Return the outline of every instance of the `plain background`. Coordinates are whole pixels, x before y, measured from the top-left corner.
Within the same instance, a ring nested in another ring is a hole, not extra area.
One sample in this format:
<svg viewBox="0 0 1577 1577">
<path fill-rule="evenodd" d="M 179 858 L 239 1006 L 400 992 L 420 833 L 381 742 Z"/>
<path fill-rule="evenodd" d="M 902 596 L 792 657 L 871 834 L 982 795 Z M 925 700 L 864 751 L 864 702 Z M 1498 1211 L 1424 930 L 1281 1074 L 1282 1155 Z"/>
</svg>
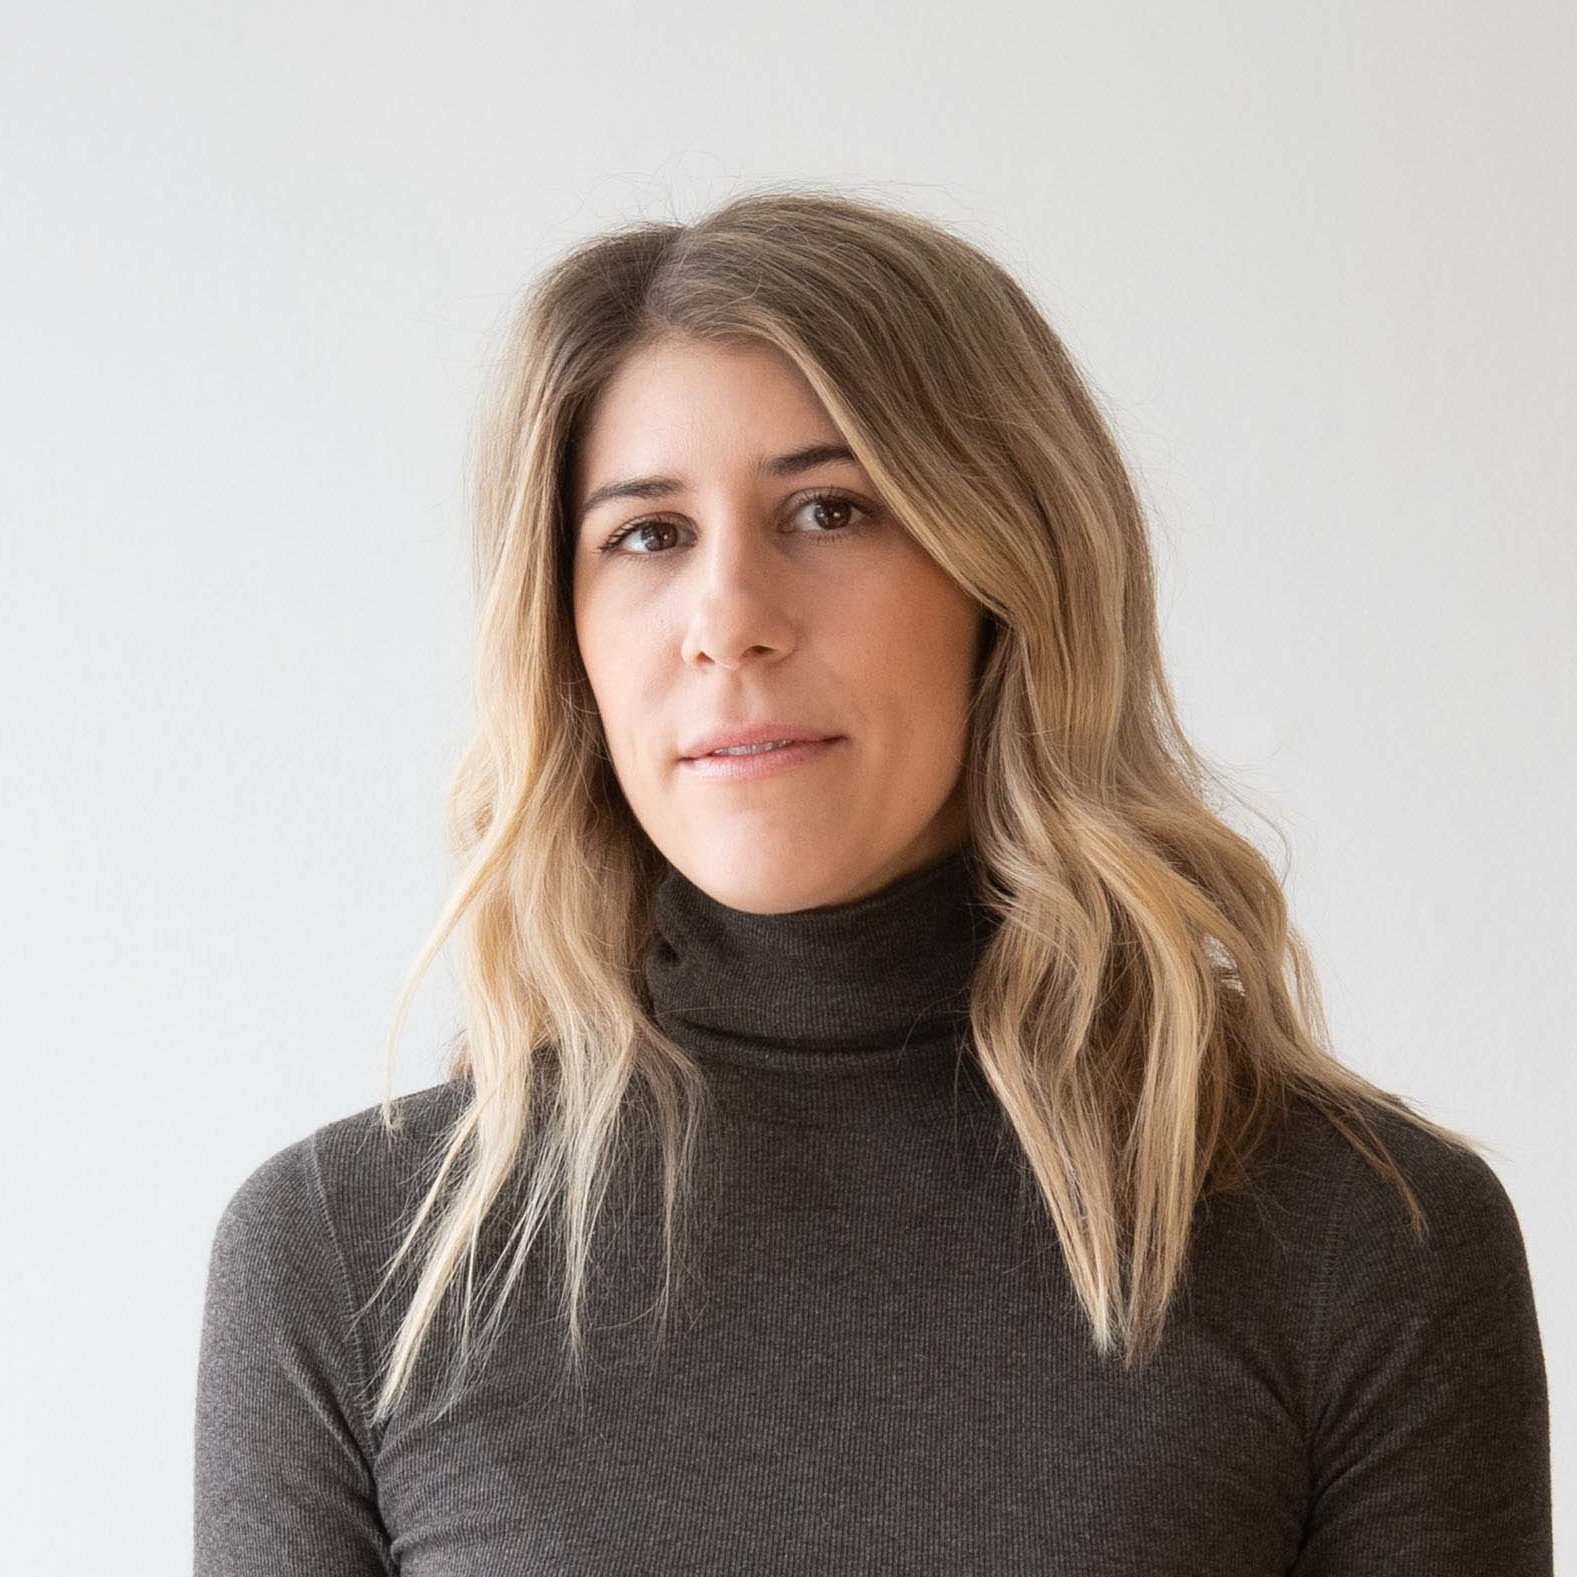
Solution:
<svg viewBox="0 0 1577 1577">
<path fill-rule="evenodd" d="M 1557 2 L 932 7 L 437 6 L 102 2 L 10 12 L 0 90 L 4 159 L 3 757 L 4 1003 L 10 1100 L 4 1457 L 10 1567 L 38 1576 L 86 1570 L 113 1543 L 117 1571 L 187 1570 L 194 1370 L 209 1238 L 228 1195 L 265 1155 L 378 1097 L 392 996 L 444 893 L 441 793 L 469 726 L 469 611 L 461 464 L 485 362 L 515 292 L 555 252 L 593 230 L 636 217 L 688 217 L 755 182 L 803 179 L 901 203 L 951 224 L 1001 258 L 1034 292 L 1105 400 L 1153 511 L 1169 660 L 1191 733 L 1288 832 L 1294 917 L 1316 949 L 1340 1056 L 1486 1144 L 1519 1212 L 1536 1286 L 1553 1403 L 1557 1544 L 1577 1566 L 1577 1383 L 1571 1231 L 1577 868 L 1573 841 L 1574 417 L 1573 10 Z M 408 1022 L 396 1089 L 434 1083 L 453 977 L 439 965 Z"/>
</svg>

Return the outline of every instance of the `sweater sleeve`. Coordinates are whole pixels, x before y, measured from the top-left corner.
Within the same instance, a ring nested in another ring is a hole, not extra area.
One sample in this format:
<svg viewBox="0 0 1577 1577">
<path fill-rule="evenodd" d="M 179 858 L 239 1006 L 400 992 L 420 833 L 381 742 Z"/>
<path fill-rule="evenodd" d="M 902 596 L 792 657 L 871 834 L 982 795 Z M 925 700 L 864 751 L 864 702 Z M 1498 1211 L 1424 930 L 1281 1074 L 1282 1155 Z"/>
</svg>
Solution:
<svg viewBox="0 0 1577 1577">
<path fill-rule="evenodd" d="M 211 1248 L 197 1370 L 194 1525 L 195 1577 L 322 1577 L 382 1577 L 395 1569 L 379 1514 L 367 1434 L 359 1406 L 360 1363 L 350 1326 L 351 1299 L 324 1201 L 310 1136 L 270 1157 L 241 1184 L 221 1214 Z"/>
<path fill-rule="evenodd" d="M 1311 1378 L 1311 1500 L 1304 1537 L 1291 1577 L 1351 1577 L 1383 1571 L 1394 1577 L 1550 1577 L 1553 1570 L 1550 1445 L 1546 1373 L 1523 1237 L 1512 1204 L 1496 1173 L 1480 1156 L 1415 1130 L 1392 1149 L 1426 1216 L 1426 1236 L 1419 1243 L 1399 1191 L 1353 1151 L 1320 1308 Z"/>
</svg>

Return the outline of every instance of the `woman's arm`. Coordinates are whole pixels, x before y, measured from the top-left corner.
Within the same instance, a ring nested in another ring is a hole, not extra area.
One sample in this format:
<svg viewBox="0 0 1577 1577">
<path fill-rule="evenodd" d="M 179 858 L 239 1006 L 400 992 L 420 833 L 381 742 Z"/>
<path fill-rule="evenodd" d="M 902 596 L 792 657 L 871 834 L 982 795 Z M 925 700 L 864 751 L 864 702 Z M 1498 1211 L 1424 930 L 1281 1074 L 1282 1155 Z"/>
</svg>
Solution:
<svg viewBox="0 0 1577 1577">
<path fill-rule="evenodd" d="M 384 1577 L 395 1570 L 378 1509 L 369 1438 L 358 1404 L 363 1366 L 350 1325 L 351 1303 L 340 1254 L 332 1236 L 309 1137 L 266 1160 L 236 1191 L 219 1220 L 211 1251 L 197 1375 L 195 1450 L 194 1577 Z"/>
<path fill-rule="evenodd" d="M 1523 1238 L 1510 1198 L 1487 1161 L 1416 1132 L 1392 1149 L 1426 1213 L 1429 1233 L 1418 1243 L 1398 1192 L 1354 1153 L 1312 1353 L 1310 1426 L 1312 1497 L 1303 1543 L 1292 1577 L 1552 1577 L 1550 1440 L 1545 1366 Z"/>
</svg>

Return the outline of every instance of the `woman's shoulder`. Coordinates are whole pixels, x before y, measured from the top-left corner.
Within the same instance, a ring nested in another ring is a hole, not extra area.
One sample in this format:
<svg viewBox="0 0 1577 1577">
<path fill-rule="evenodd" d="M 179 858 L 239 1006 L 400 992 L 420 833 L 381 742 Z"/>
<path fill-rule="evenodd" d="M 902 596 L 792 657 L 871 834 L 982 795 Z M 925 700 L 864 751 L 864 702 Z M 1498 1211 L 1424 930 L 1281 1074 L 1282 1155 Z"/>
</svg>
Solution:
<svg viewBox="0 0 1577 1577">
<path fill-rule="evenodd" d="M 1530 1267 L 1518 1215 L 1497 1169 L 1479 1151 L 1383 1107 L 1366 1107 L 1369 1123 L 1417 1206 L 1417 1217 L 1395 1178 L 1369 1160 L 1319 1107 L 1300 1098 L 1250 1163 L 1246 1185 L 1208 1200 L 1200 1242 L 1198 1308 L 1215 1321 L 1254 1326 L 1253 1340 L 1276 1339 L 1303 1380 L 1305 1417 L 1314 1418 L 1325 1404 L 1339 1408 L 1345 1387 L 1385 1366 L 1390 1373 L 1412 1356 L 1420 1371 L 1450 1361 L 1465 1332 L 1482 1323 L 1522 1356 L 1523 1390 L 1536 1400 L 1539 1340 Z"/>
<path fill-rule="evenodd" d="M 407 1180 L 429 1165 L 470 1098 L 472 1086 L 467 1078 L 449 1080 L 397 1097 L 391 1102 L 390 1123 L 385 1122 L 380 1102 L 322 1124 L 298 1143 L 309 1149 L 325 1190 L 353 1195 L 370 1190 L 382 1194 L 393 1180 Z"/>
<path fill-rule="evenodd" d="M 249 1170 L 231 1192 L 221 1212 L 216 1235 L 220 1242 L 244 1240 L 263 1252 L 271 1245 L 299 1252 L 305 1244 L 327 1233 L 349 1243 L 370 1233 L 382 1239 L 425 1181 L 436 1151 L 469 1095 L 469 1082 L 457 1078 L 394 1098 L 392 1105 L 393 1128 L 385 1123 L 381 1102 L 321 1123 L 304 1135 L 276 1149 Z"/>
<path fill-rule="evenodd" d="M 1252 1171 L 1259 1194 L 1300 1215 L 1325 1221 L 1338 1239 L 1347 1231 L 1373 1238 L 1400 1230 L 1414 1236 L 1410 1209 L 1394 1178 L 1371 1161 L 1325 1111 L 1305 1096 L 1292 1095 L 1286 1120 L 1271 1136 Z M 1515 1214 L 1506 1188 L 1496 1168 L 1480 1150 L 1380 1105 L 1365 1108 L 1369 1127 L 1413 1195 L 1422 1213 L 1426 1238 L 1433 1223 L 1448 1231 L 1515 1225 Z M 1369 1137 L 1362 1126 L 1348 1123 L 1361 1139 Z"/>
<path fill-rule="evenodd" d="M 1307 1559 L 1357 1568 L 1383 1542 L 1412 1541 L 1437 1569 L 1494 1569 L 1548 1570 L 1549 1510 L 1548 1390 L 1534 1289 L 1518 1215 L 1496 1167 L 1475 1147 L 1384 1107 L 1369 1110 L 1369 1121 L 1413 1201 L 1320 1112 L 1306 1107 L 1295 1115 L 1262 1177 L 1261 1195 L 1278 1201 L 1279 1230 L 1252 1240 L 1258 1256 L 1238 1255 L 1231 1267 L 1247 1276 L 1268 1263 L 1282 1290 L 1293 1380 L 1288 1392 L 1308 1442 L 1314 1494 L 1304 1545 Z"/>
<path fill-rule="evenodd" d="M 1285 1113 L 1246 1162 L 1246 1175 L 1239 1185 L 1205 1197 L 1201 1205 L 1200 1260 L 1212 1266 L 1234 1305 L 1251 1286 L 1262 1286 L 1281 1304 L 1294 1310 L 1303 1340 L 1319 1347 L 1352 1309 L 1369 1311 L 1407 1301 L 1459 1299 L 1475 1290 L 1494 1301 L 1493 1276 L 1521 1285 L 1528 1276 L 1523 1234 L 1512 1200 L 1495 1166 L 1479 1151 L 1383 1107 L 1366 1107 L 1369 1126 L 1417 1205 L 1418 1219 L 1395 1177 L 1369 1159 L 1319 1105 L 1294 1094 Z"/>
<path fill-rule="evenodd" d="M 1370 1122 L 1413 1199 L 1409 1202 L 1393 1177 L 1373 1164 L 1327 1121 L 1325 1135 L 1312 1128 L 1303 1149 L 1325 1160 L 1311 1169 L 1322 1183 L 1314 1201 L 1325 1217 L 1320 1229 L 1323 1293 L 1317 1336 L 1335 1347 L 1345 1326 L 1405 1309 L 1415 1318 L 1443 1324 L 1476 1318 L 1533 1321 L 1531 1280 L 1522 1226 L 1509 1192 L 1497 1168 L 1478 1147 L 1383 1108 L 1373 1112 Z"/>
</svg>

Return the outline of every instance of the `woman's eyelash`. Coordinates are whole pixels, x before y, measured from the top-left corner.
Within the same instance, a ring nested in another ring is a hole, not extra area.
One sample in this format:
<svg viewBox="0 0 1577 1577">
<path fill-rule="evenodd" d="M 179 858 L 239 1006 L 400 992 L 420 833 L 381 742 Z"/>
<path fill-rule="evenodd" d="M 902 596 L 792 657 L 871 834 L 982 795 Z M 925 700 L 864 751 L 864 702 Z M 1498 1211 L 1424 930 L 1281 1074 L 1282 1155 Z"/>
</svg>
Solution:
<svg viewBox="0 0 1577 1577">
<path fill-rule="evenodd" d="M 803 497 L 794 506 L 794 514 L 813 504 L 820 503 L 844 504 L 859 512 L 866 519 L 854 521 L 842 529 L 810 534 L 831 537 L 849 534 L 875 517 L 878 512 L 852 496 L 834 490 L 814 492 Z M 661 516 L 639 519 L 622 527 L 600 545 L 599 552 L 610 553 L 629 535 L 645 526 L 667 524 Z M 663 556 L 659 554 L 646 553 L 631 556 Z"/>
</svg>

